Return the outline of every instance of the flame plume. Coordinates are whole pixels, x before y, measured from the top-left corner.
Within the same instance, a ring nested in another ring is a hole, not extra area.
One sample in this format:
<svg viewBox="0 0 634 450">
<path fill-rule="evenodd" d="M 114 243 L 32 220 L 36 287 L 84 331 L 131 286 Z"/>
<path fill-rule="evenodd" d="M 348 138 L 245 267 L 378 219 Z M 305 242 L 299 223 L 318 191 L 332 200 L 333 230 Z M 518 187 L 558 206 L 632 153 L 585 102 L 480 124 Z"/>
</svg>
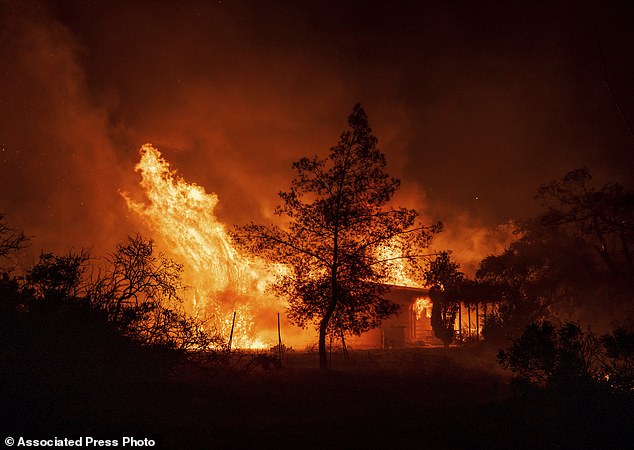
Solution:
<svg viewBox="0 0 634 450">
<path fill-rule="evenodd" d="M 259 259 L 250 258 L 240 254 L 233 246 L 224 224 L 219 221 L 214 212 L 219 200 L 215 193 L 207 193 L 203 187 L 186 181 L 173 170 L 158 150 L 149 143 L 140 148 L 140 160 L 134 170 L 142 176 L 140 183 L 148 202 L 139 202 L 122 193 L 129 209 L 140 216 L 171 255 L 184 265 L 184 283 L 190 287 L 186 293 L 185 306 L 191 314 L 213 319 L 216 329 L 228 339 L 232 325 L 233 311 L 237 312 L 232 343 L 238 348 L 266 348 L 265 340 L 270 340 L 270 330 L 260 330 L 260 336 L 255 333 L 254 324 L 255 318 L 264 319 L 274 316 L 285 305 L 265 292 L 269 283 L 273 281 L 275 275 L 285 271 L 285 266 L 268 264 Z M 378 258 L 389 261 L 386 268 L 386 283 L 399 286 L 420 287 L 419 283 L 412 279 L 397 245 L 387 245 L 379 250 Z M 295 340 L 305 340 L 302 336 L 305 332 L 295 331 Z M 268 339 L 261 338 L 268 332 Z"/>
<path fill-rule="evenodd" d="M 214 318 L 216 326 L 221 333 L 228 337 L 234 311 L 237 312 L 233 341 L 237 347 L 255 348 L 265 346 L 262 342 L 255 338 L 253 330 L 254 310 L 271 305 L 272 299 L 264 294 L 266 286 L 273 278 L 274 267 L 270 267 L 261 261 L 245 257 L 234 248 L 225 227 L 213 213 L 219 199 L 215 193 L 207 193 L 203 187 L 186 181 L 177 175 L 158 150 L 148 143 L 140 149 L 141 159 L 134 169 L 142 178 L 140 184 L 148 200 L 147 204 L 130 199 L 128 195 L 123 194 L 129 209 L 142 217 L 174 257 L 185 265 L 185 281 L 191 288 L 186 301 L 193 314 L 204 314 Z"/>
<path fill-rule="evenodd" d="M 423 287 L 421 283 L 415 280 L 408 266 L 407 260 L 403 258 L 403 254 L 399 247 L 391 242 L 381 247 L 377 251 L 377 260 L 384 261 L 385 277 L 385 283 L 390 285 L 397 286 L 419 288 Z"/>
</svg>

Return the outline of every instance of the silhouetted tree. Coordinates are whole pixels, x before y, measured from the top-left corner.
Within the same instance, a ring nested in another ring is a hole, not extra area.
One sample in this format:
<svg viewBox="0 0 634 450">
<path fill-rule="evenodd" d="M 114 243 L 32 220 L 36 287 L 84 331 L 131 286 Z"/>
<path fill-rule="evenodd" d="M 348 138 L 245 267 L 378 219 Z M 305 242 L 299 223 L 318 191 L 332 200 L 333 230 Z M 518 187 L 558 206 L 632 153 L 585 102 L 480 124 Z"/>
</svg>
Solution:
<svg viewBox="0 0 634 450">
<path fill-rule="evenodd" d="M 345 346 L 345 335 L 359 335 L 368 330 L 379 326 L 383 318 L 387 317 L 397 311 L 397 305 L 381 297 L 389 290 L 386 285 L 371 283 L 359 283 L 357 277 L 364 273 L 364 268 L 362 264 L 357 272 L 352 269 L 348 271 L 341 271 L 338 280 L 338 305 L 330 320 L 326 333 L 330 338 L 343 341 L 341 346 Z M 289 303 L 288 316 L 292 322 L 302 326 L 320 320 L 321 315 L 327 308 L 332 296 L 332 280 L 327 276 L 316 278 L 299 266 L 289 274 L 280 276 L 274 287 L 277 294 L 287 298 Z"/>
<path fill-rule="evenodd" d="M 382 297 L 387 289 L 380 284 L 385 274 L 385 262 L 379 254 L 381 246 L 398 246 L 399 257 L 413 260 L 420 256 L 419 248 L 427 246 L 436 228 L 415 225 L 417 214 L 414 210 L 390 208 L 388 204 L 400 183 L 385 172 L 386 161 L 383 154 L 377 147 L 377 140 L 372 134 L 364 111 L 358 104 L 348 119 L 349 130 L 342 133 L 336 146 L 332 147 L 327 158 L 303 158 L 293 164 L 296 175 L 289 191 L 280 193 L 282 204 L 276 208 L 276 214 L 288 218 L 288 228 L 250 224 L 236 230 L 235 239 L 244 248 L 254 254 L 288 265 L 290 272 L 278 278 L 274 290 L 290 299 L 289 318 L 300 326 L 316 322 L 319 332 L 320 368 L 327 369 L 326 337 L 335 318 L 343 331 L 358 333 L 376 325 L 395 310 Z"/>
<path fill-rule="evenodd" d="M 190 316 L 184 311 L 179 293 L 183 288 L 181 278 L 182 265 L 155 251 L 153 241 L 138 235 L 128 237 L 126 242 L 119 244 L 113 254 L 107 258 L 108 265 L 91 281 L 87 294 L 93 304 L 106 311 L 110 320 L 118 326 L 120 330 L 143 344 L 180 349 L 190 349 L 207 350 L 221 347 L 223 341 L 212 328 L 202 323 L 196 318 Z"/>
<path fill-rule="evenodd" d="M 27 308 L 27 305 L 32 298 L 30 292 L 26 292 L 22 285 L 20 278 L 3 271 L 4 272 L 0 272 L 0 315 L 8 316 L 4 313 L 9 311 L 12 313 L 16 310 L 21 309 L 23 310 Z"/>
<path fill-rule="evenodd" d="M 107 259 L 109 265 L 93 281 L 89 295 L 106 309 L 114 322 L 126 322 L 134 317 L 125 317 L 128 313 L 133 316 L 160 303 L 170 303 L 178 298 L 178 291 L 182 288 L 181 279 L 182 266 L 161 254 L 156 254 L 153 241 L 137 235 L 127 237 L 127 241 L 118 245 L 115 252 Z"/>
<path fill-rule="evenodd" d="M 82 287 L 83 278 L 90 256 L 88 251 L 83 250 L 79 252 L 70 252 L 66 255 L 58 256 L 51 253 L 44 253 L 40 254 L 39 261 L 27 272 L 26 277 L 27 287 L 33 290 L 36 297 L 47 300 L 77 298 Z"/>
<path fill-rule="evenodd" d="M 626 324 L 617 326 L 612 331 L 612 332 L 601 337 L 601 341 L 605 349 L 605 357 L 601 359 L 602 367 L 602 379 L 613 388 L 630 394 L 634 392 L 634 322 L 630 319 Z"/>
<path fill-rule="evenodd" d="M 592 285 L 599 281 L 595 268 L 594 259 L 584 241 L 579 238 L 570 236 L 556 229 L 544 227 L 537 221 L 526 221 L 520 226 L 521 237 L 510 245 L 502 254 L 488 257 L 482 260 L 475 277 L 478 283 L 487 285 L 493 299 L 497 301 L 498 306 L 496 314 L 490 316 L 486 326 L 489 337 L 516 337 L 529 323 L 549 318 L 554 314 L 570 312 L 587 297 Z"/>
<path fill-rule="evenodd" d="M 5 309 L 12 310 L 20 305 L 24 306 L 29 296 L 24 294 L 22 287 L 22 279 L 12 274 L 13 268 L 3 264 L 0 268 L 0 310 Z M 0 263 L 7 263 L 14 255 L 27 246 L 28 242 L 28 237 L 22 232 L 10 226 L 6 220 L 5 216 L 0 213 Z"/>
<path fill-rule="evenodd" d="M 449 253 L 445 251 L 439 253 L 429 264 L 424 272 L 425 286 L 431 286 L 429 295 L 432 302 L 431 324 L 435 336 L 442 340 L 443 344 L 447 347 L 452 343 L 455 337 L 454 325 L 459 308 L 461 285 L 464 279 L 464 274 L 458 270 L 460 266 L 451 260 Z"/>
<path fill-rule="evenodd" d="M 548 320 L 543 322 L 530 324 L 519 338 L 514 339 L 510 348 L 498 351 L 498 360 L 502 367 L 509 369 L 513 372 L 514 381 L 517 387 L 524 387 L 529 385 L 559 387 L 563 387 L 566 383 L 575 385 L 588 383 L 592 379 L 600 349 L 598 340 L 590 333 L 584 333 L 577 324 L 570 322 L 563 325 L 557 330 Z"/>
<path fill-rule="evenodd" d="M 560 179 L 541 186 L 538 190 L 537 196 L 549 210 L 538 217 L 545 226 L 555 226 L 564 230 L 567 234 L 579 237 L 590 243 L 607 267 L 614 273 L 631 276 L 634 271 L 631 248 L 634 243 L 634 192 L 624 190 L 623 186 L 616 183 L 609 183 L 599 188 L 589 185 L 592 178 L 587 168 L 581 168 L 570 172 Z"/>
<path fill-rule="evenodd" d="M 634 194 L 615 183 L 609 183 L 600 188 L 590 185 L 591 177 L 586 168 L 571 171 L 561 179 L 541 186 L 536 195 L 547 209 L 534 218 L 518 223 L 516 230 L 519 237 L 502 254 L 484 258 L 476 275 L 476 280 L 493 286 L 497 292 L 498 309 L 495 315 L 491 315 L 486 326 L 488 337 L 502 337 L 517 336 L 525 326 L 532 322 L 556 317 L 564 321 L 581 318 L 607 323 L 615 318 L 632 314 L 631 296 L 633 267 L 630 247 L 634 238 Z"/>
<path fill-rule="evenodd" d="M 498 361 L 501 366 L 512 371 L 515 386 L 522 389 L 532 386 L 553 388 L 561 392 L 568 392 L 600 386 L 607 386 L 613 390 L 620 391 L 630 395 L 634 386 L 634 332 L 631 326 L 618 326 L 611 333 L 599 338 L 589 331 L 583 332 L 577 323 L 568 322 L 557 328 L 549 321 L 538 322 L 528 325 L 520 337 L 512 340 L 511 347 L 498 351 Z"/>
<path fill-rule="evenodd" d="M 6 258 L 25 248 L 28 242 L 28 237 L 22 232 L 10 226 L 3 214 L 0 213 L 0 258 Z"/>
</svg>

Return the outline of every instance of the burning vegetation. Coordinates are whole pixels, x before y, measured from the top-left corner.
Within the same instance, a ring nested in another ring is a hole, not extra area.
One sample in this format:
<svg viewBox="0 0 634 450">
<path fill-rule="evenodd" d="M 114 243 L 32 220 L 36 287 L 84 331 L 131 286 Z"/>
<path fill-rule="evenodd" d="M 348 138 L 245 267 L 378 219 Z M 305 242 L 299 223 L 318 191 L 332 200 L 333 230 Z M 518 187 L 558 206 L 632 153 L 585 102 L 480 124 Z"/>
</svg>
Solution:
<svg viewBox="0 0 634 450">
<path fill-rule="evenodd" d="M 128 206 L 147 225 L 157 242 L 135 234 L 120 242 L 109 256 L 94 262 L 87 250 L 60 255 L 42 253 L 35 265 L 19 276 L 6 267 L 0 280 L 0 338 L 9 368 L 1 385 L 14 410 L 26 400 L 19 393 L 43 385 L 36 375 L 42 366 L 54 392 L 74 387 L 76 374 L 84 376 L 94 393 L 106 386 L 124 386 L 124 396 L 113 396 L 115 408 L 135 397 L 142 413 L 156 406 L 156 395 L 167 404 L 176 397 L 191 426 L 201 430 L 200 417 L 191 417 L 193 402 L 209 416 L 227 420 L 209 405 L 238 403 L 231 413 L 269 417 L 270 388 L 299 411 L 355 420 L 354 426 L 366 433 L 368 410 L 385 425 L 376 404 L 397 394 L 408 411 L 396 413 L 402 423 L 391 431 L 412 433 L 407 442 L 430 442 L 417 428 L 422 404 L 446 414 L 448 396 L 465 411 L 495 401 L 496 413 L 519 432 L 538 407 L 554 424 L 564 414 L 584 424 L 565 436 L 565 444 L 596 436 L 597 416 L 616 423 L 599 441 L 617 449 L 632 433 L 617 422 L 631 410 L 634 387 L 634 334 L 631 321 L 623 320 L 602 336 L 568 320 L 599 311 L 608 319 L 620 314 L 631 317 L 633 194 L 616 184 L 592 187 L 588 170 L 576 170 L 538 190 L 549 211 L 518 226 L 518 237 L 503 253 L 485 258 L 473 280 L 464 274 L 450 252 L 429 250 L 432 238 L 443 226 L 420 224 L 416 211 L 389 204 L 400 183 L 385 173 L 386 162 L 369 127 L 364 110 L 356 106 L 338 142 L 325 158 L 302 158 L 292 166 L 296 173 L 275 212 L 286 219 L 286 228 L 251 223 L 229 231 L 214 213 L 219 197 L 177 175 L 157 149 L 146 143 L 136 168 L 146 201 L 122 194 Z M 283 353 L 278 313 L 284 310 L 289 324 L 318 331 L 319 368 L 350 371 L 336 382 L 337 398 L 325 400 L 335 378 L 315 377 L 313 353 Z M 8 261 L 25 247 L 29 238 L 0 218 L 0 259 Z M 372 350 L 349 352 L 353 337 L 380 330 Z M 511 346 L 498 351 L 497 363 L 512 372 L 510 383 L 489 367 L 496 351 L 511 339 Z M 138 394 L 139 383 L 159 385 L 149 394 Z M 161 418 L 161 430 L 181 422 L 170 416 Z M 440 447 L 462 446 L 459 437 L 441 442 Z M 255 374 L 258 367 L 269 375 L 266 387 Z M 560 435 L 551 431 L 547 438 L 531 440 L 541 445 Z M 263 326 L 264 320 L 278 317 L 278 328 Z M 163 389 L 175 383 L 179 395 L 164 394 Z M 184 388 L 192 380 L 211 390 Z M 507 408 L 518 413 L 517 423 L 508 418 Z M 364 402 L 352 415 L 347 413 L 360 399 Z M 500 442 L 484 434 L 491 449 Z M 523 397 L 514 397 L 504 390 L 508 386 Z M 50 388 L 35 395 L 48 400 Z M 99 406 L 113 400 L 97 396 Z M 480 425 L 480 419 L 467 415 L 466 419 Z M 250 376 L 245 383 L 236 383 L 240 376 Z M 420 349 L 432 343 L 446 347 Z M 264 351 L 277 342 L 276 352 Z"/>
<path fill-rule="evenodd" d="M 202 186 L 188 183 L 171 169 L 169 164 L 153 146 L 146 144 L 141 149 L 141 158 L 135 169 L 141 176 L 141 185 L 148 200 L 147 204 L 132 200 L 127 194 L 123 194 L 129 208 L 143 218 L 154 234 L 175 259 L 184 265 L 184 281 L 188 287 L 184 293 L 186 308 L 193 316 L 210 319 L 221 335 L 228 336 L 233 333 L 233 345 L 243 348 L 263 348 L 268 345 L 258 335 L 253 321 L 257 314 L 268 312 L 271 316 L 284 305 L 266 292 L 266 288 L 276 274 L 284 270 L 283 266 L 267 263 L 260 259 L 245 256 L 234 247 L 226 228 L 216 217 L 214 210 L 219 200 L 216 194 L 207 192 Z"/>
<path fill-rule="evenodd" d="M 272 341 L 263 337 L 268 330 L 256 323 L 256 317 L 286 309 L 292 322 L 304 327 L 325 317 L 326 323 L 319 326 L 322 357 L 325 357 L 324 337 L 328 333 L 343 341 L 345 334 L 358 334 L 380 325 L 382 319 L 396 312 L 396 307 L 382 297 L 388 290 L 387 285 L 421 287 L 421 283 L 414 280 L 414 271 L 426 256 L 424 250 L 441 226 L 415 226 L 416 211 L 385 207 L 400 183 L 381 171 L 385 163 L 383 154 L 375 149 L 376 139 L 371 135 L 363 110 L 358 107 L 350 118 L 351 131 L 343 134 L 338 147 L 339 154 L 331 154 L 332 173 L 324 174 L 324 162 L 303 160 L 295 164 L 302 177 L 313 177 L 313 181 L 294 180 L 292 190 L 280 196 L 285 204 L 275 211 L 291 218 L 290 232 L 249 226 L 234 234 L 242 248 L 236 247 L 224 224 L 213 213 L 219 200 L 217 195 L 178 176 L 158 150 L 148 143 L 141 148 L 141 158 L 135 169 L 141 176 L 140 184 L 147 198 L 147 203 L 135 201 L 126 193 L 122 194 L 130 210 L 140 216 L 171 255 L 184 266 L 184 280 L 189 289 L 184 293 L 187 309 L 193 316 L 208 319 L 221 335 L 232 336 L 233 345 L 243 348 L 265 348 Z M 336 296 L 342 304 L 331 308 L 314 303 L 318 297 L 332 291 L 332 282 L 324 278 L 329 270 L 336 279 Z M 304 194 L 314 202 L 302 206 Z M 301 288 L 296 284 L 301 277 L 307 285 Z M 330 188 L 319 187 L 316 183 L 331 183 Z M 314 232 L 308 232 L 308 227 L 315 227 Z"/>
<path fill-rule="evenodd" d="M 6 443 L 67 441 L 104 442 L 155 442 L 159 448 L 343 448 L 632 449 L 634 441 L 634 192 L 632 112 L 634 108 L 634 2 L 534 2 L 518 10 L 516 2 L 380 2 L 160 1 L 2 0 L 0 4 L 0 180 L 0 431 Z"/>
</svg>

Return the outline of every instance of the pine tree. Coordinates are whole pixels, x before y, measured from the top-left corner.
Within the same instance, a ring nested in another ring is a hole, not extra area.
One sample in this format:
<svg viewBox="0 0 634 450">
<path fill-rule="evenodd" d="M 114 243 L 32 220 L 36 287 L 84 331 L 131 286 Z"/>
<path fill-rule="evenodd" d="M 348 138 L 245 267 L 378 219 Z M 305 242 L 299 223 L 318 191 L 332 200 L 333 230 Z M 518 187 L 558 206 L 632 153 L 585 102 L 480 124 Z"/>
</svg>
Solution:
<svg viewBox="0 0 634 450">
<path fill-rule="evenodd" d="M 379 325 L 383 319 L 396 311 L 396 306 L 383 298 L 388 289 L 383 283 L 386 275 L 386 260 L 381 257 L 381 247 L 390 246 L 403 258 L 415 264 L 423 248 L 428 247 L 433 233 L 440 230 L 440 224 L 427 227 L 416 223 L 417 213 L 413 209 L 389 207 L 389 203 L 400 184 L 399 180 L 391 177 L 385 172 L 386 158 L 377 147 L 377 138 L 373 136 L 364 110 L 357 104 L 348 119 L 349 129 L 342 133 L 337 144 L 331 148 L 326 159 L 303 157 L 292 165 L 295 175 L 288 191 L 279 193 L 281 203 L 274 212 L 289 219 L 286 229 L 271 225 L 250 224 L 236 229 L 234 236 L 237 243 L 252 253 L 286 265 L 290 270 L 278 278 L 273 290 L 289 300 L 288 317 L 297 325 L 315 324 L 319 332 L 320 369 L 327 369 L 326 335 L 359 334 Z"/>
</svg>

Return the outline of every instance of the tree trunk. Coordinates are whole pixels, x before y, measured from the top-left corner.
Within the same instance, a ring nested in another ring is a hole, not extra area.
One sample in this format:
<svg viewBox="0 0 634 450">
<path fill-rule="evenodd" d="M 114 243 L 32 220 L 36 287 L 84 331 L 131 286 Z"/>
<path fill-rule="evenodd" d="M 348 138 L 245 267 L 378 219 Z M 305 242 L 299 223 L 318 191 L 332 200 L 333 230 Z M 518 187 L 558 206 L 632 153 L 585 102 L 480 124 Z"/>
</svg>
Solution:
<svg viewBox="0 0 634 450">
<path fill-rule="evenodd" d="M 599 232 L 595 232 L 595 236 L 596 236 L 600 244 L 600 246 L 595 245 L 595 247 L 600 256 L 608 268 L 614 272 L 615 274 L 619 274 L 619 268 L 617 267 L 608 251 L 608 245 L 603 234 Z M 596 224 L 596 217 L 594 221 L 595 228 L 599 226 Z"/>
<path fill-rule="evenodd" d="M 462 343 L 462 301 L 458 303 L 459 307 L 458 317 L 459 321 L 459 331 L 458 329 L 459 339 L 460 343 Z"/>
<path fill-rule="evenodd" d="M 476 336 L 479 341 L 480 335 L 480 330 L 479 311 L 479 303 L 476 303 Z"/>
<path fill-rule="evenodd" d="M 320 323 L 319 332 L 319 353 L 320 369 L 323 373 L 328 370 L 328 362 L 326 350 L 326 335 L 331 318 L 334 313 L 336 307 L 338 292 L 338 243 L 339 239 L 338 230 L 338 224 L 335 224 L 335 227 L 333 239 L 333 260 L 330 268 L 331 284 L 331 296 L 329 304 L 323 317 Z M 340 184 L 340 193 L 342 188 Z"/>
<path fill-rule="evenodd" d="M 325 315 L 320 323 L 318 343 L 319 359 L 319 364 L 320 370 L 325 371 L 328 369 L 327 353 L 326 348 L 326 337 L 327 321 Z"/>
<path fill-rule="evenodd" d="M 342 344 L 342 352 L 344 359 L 345 363 L 349 362 L 349 355 L 348 353 L 344 335 L 343 330 L 341 330 L 340 336 Z"/>
<path fill-rule="evenodd" d="M 280 314 L 278 311 L 277 315 L 277 319 L 278 337 L 278 357 L 281 365 L 282 359 L 282 352 L 283 354 L 281 335 L 280 318 Z"/>
<path fill-rule="evenodd" d="M 332 343 L 333 339 L 332 334 L 329 335 L 328 344 L 328 363 L 331 368 L 332 366 Z"/>
<path fill-rule="evenodd" d="M 318 342 L 319 352 L 320 370 L 324 371 L 328 371 L 328 364 L 326 344 L 326 338 L 328 326 L 335 309 L 335 303 L 334 299 L 332 299 L 320 323 L 319 332 L 319 340 Z"/>
<path fill-rule="evenodd" d="M 470 339 L 471 335 L 471 313 L 470 304 L 467 304 L 468 320 L 468 336 Z"/>
</svg>

